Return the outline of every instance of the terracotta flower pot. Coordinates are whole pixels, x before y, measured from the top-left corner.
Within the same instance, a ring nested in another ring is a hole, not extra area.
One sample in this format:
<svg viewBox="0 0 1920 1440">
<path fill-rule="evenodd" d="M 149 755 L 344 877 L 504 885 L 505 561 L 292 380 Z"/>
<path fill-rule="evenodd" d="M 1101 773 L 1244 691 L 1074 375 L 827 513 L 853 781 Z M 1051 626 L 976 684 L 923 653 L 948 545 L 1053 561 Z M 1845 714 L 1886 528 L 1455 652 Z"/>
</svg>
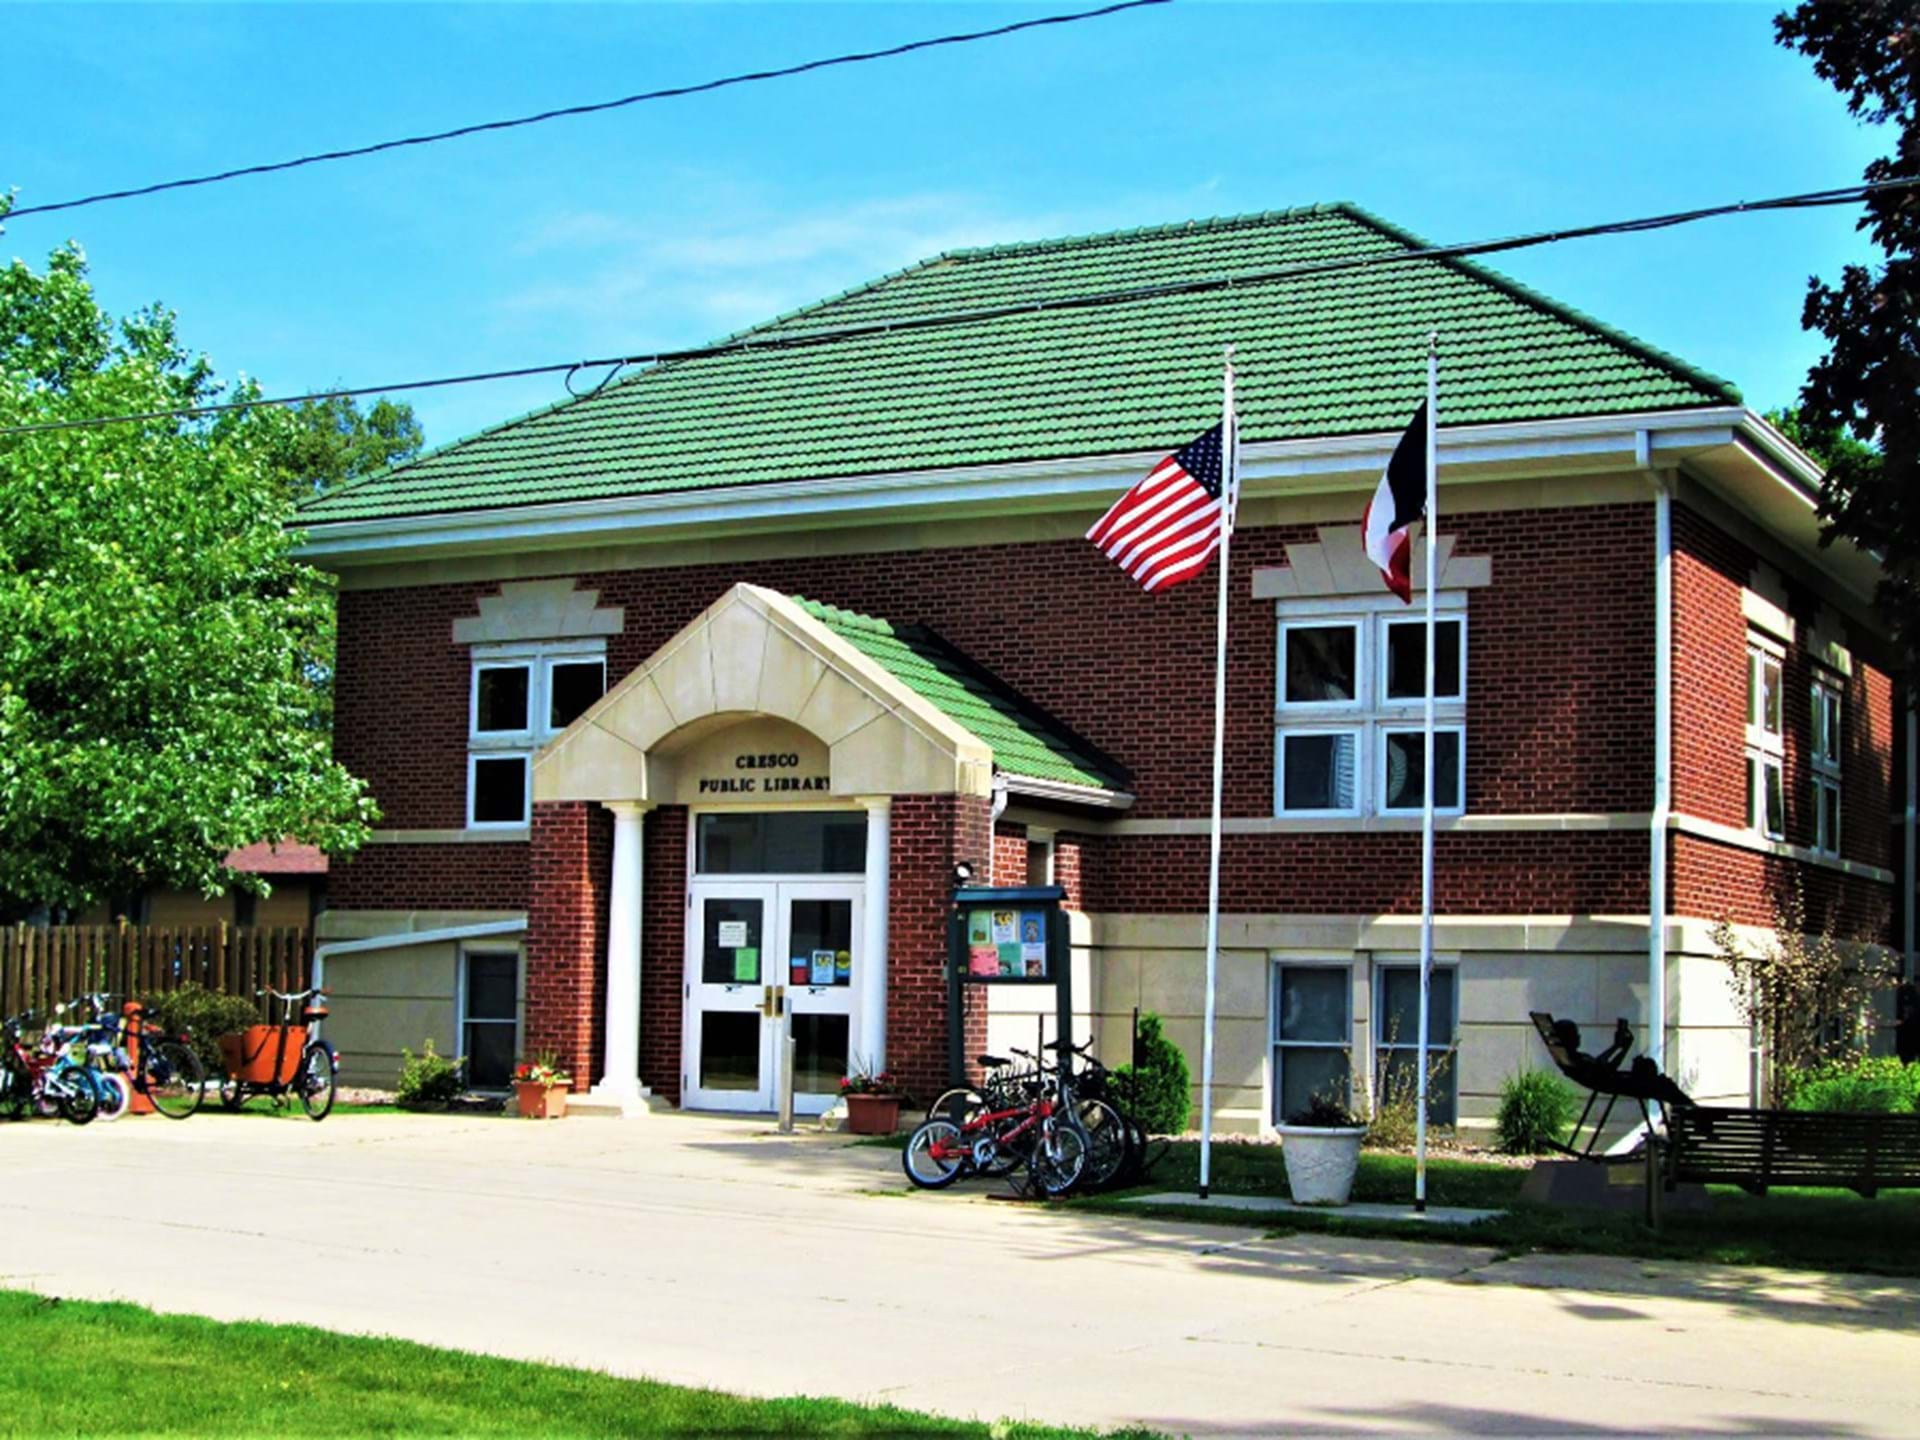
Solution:
<svg viewBox="0 0 1920 1440">
<path fill-rule="evenodd" d="M 901 1097 L 897 1095 L 863 1094 L 850 1094 L 845 1097 L 848 1108 L 848 1128 L 851 1133 L 859 1135 L 891 1135 L 897 1128 Z"/>
<path fill-rule="evenodd" d="M 566 1087 L 529 1081 L 517 1081 L 514 1086 L 516 1094 L 518 1115 L 523 1118 L 550 1119 L 562 1118 L 566 1115 L 568 1091 Z"/>
</svg>

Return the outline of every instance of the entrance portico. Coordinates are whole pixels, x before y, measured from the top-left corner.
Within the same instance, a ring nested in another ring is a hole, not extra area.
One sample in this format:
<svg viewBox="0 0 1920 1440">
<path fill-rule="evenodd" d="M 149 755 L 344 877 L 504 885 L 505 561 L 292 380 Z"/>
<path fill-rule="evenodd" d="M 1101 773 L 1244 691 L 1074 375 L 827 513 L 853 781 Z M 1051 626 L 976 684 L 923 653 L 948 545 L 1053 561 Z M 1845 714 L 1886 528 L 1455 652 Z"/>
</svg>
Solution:
<svg viewBox="0 0 1920 1440">
<path fill-rule="evenodd" d="M 529 1049 L 554 1048 L 603 1100 L 630 1112 L 643 1106 L 648 1085 L 688 1102 L 760 1109 L 766 1098 L 758 1028 L 749 1021 L 775 984 L 788 987 L 814 1069 L 905 1067 L 937 1073 L 941 1014 L 912 1017 L 898 1046 L 890 1043 L 889 1002 L 911 994 L 914 1007 L 937 1001 L 941 919 L 953 861 L 984 856 L 994 756 L 987 744 L 788 596 L 738 584 L 553 741 L 534 762 L 533 868 L 583 876 L 581 901 L 563 913 L 530 915 L 529 952 Z M 661 961 L 670 932 L 684 938 L 679 1016 L 657 1014 L 665 986 L 642 977 L 643 950 Z M 679 1074 L 642 1074 L 642 1025 L 679 1030 Z M 646 875 L 642 858 L 650 833 L 684 856 L 682 873 Z M 612 815 L 603 883 L 595 877 L 593 808 Z M 903 843 L 894 822 L 899 808 L 911 811 L 912 829 Z M 915 875 L 896 876 L 895 856 L 909 849 Z M 590 947 L 604 934 L 604 971 Z M 799 818 L 842 816 L 838 826 Z"/>
</svg>

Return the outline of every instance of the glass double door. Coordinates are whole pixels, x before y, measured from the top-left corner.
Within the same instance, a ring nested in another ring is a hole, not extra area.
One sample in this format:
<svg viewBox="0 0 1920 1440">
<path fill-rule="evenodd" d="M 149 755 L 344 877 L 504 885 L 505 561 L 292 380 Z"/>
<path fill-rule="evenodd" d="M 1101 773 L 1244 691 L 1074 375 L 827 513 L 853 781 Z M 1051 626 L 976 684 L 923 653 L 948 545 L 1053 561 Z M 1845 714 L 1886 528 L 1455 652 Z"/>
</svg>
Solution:
<svg viewBox="0 0 1920 1440">
<path fill-rule="evenodd" d="M 696 880 L 691 892 L 684 1045 L 686 1063 L 683 1105 L 693 1108 L 772 1112 L 776 1107 L 776 1038 L 783 1004 L 792 1022 L 795 1113 L 820 1114 L 837 1099 L 840 1080 L 857 1066 L 854 993 L 861 979 L 862 884 L 857 881 L 744 881 Z"/>
</svg>

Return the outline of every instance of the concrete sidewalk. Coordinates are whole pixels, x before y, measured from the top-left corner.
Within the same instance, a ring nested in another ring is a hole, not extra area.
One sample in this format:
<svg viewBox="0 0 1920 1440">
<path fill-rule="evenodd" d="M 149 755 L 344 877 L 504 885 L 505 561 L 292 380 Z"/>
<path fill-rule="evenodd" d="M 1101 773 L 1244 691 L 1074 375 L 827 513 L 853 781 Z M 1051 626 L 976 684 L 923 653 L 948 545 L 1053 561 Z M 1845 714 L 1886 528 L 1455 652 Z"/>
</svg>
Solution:
<svg viewBox="0 0 1920 1440">
<path fill-rule="evenodd" d="M 544 1124 L 484 1119 L 341 1115 L 321 1125 L 205 1114 L 180 1125 L 157 1118 L 81 1128 L 50 1124 L 1 1125 L 0 1284 L 66 1296 L 128 1299 L 170 1310 L 315 1324 L 759 1394 L 828 1394 L 970 1416 L 1155 1426 L 1175 1433 L 1794 1434 L 1907 1436 L 1920 1432 L 1920 1297 L 1907 1282 L 1574 1257 L 1499 1260 L 1484 1248 L 1311 1237 L 1263 1240 L 1260 1230 L 1052 1212 L 949 1193 L 906 1194 L 895 1153 L 824 1136 L 777 1138 L 759 1124 L 672 1116 Z"/>
</svg>

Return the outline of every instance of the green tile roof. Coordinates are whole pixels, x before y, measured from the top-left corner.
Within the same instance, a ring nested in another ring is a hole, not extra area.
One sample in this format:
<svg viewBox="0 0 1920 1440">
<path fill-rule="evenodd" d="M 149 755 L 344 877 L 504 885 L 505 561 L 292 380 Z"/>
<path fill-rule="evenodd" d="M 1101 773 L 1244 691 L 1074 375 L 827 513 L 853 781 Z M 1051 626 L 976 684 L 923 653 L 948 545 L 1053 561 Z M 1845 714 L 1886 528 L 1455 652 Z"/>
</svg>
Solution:
<svg viewBox="0 0 1920 1440">
<path fill-rule="evenodd" d="M 1226 341 L 1236 343 L 1243 435 L 1249 442 L 1394 430 L 1422 394 L 1426 334 L 1441 333 L 1443 423 L 1480 423 L 1717 405 L 1739 400 L 1732 386 L 1472 263 L 1432 259 L 1076 309 L 1038 310 L 941 328 L 876 333 L 787 350 L 746 350 L 653 366 L 590 398 L 571 400 L 496 427 L 306 504 L 306 524 L 647 494 L 664 491 L 1172 448 L 1217 418 L 1219 355 Z M 741 333 L 744 338 L 782 336 L 1391 253 L 1423 242 L 1353 206 L 1341 204 L 1070 239 L 954 251 Z"/>
<path fill-rule="evenodd" d="M 899 625 L 796 596 L 793 600 L 810 615 L 989 746 L 997 769 L 1008 774 L 1112 790 L 1127 790 L 1131 779 L 1123 768 L 1103 756 L 924 627 Z"/>
</svg>

